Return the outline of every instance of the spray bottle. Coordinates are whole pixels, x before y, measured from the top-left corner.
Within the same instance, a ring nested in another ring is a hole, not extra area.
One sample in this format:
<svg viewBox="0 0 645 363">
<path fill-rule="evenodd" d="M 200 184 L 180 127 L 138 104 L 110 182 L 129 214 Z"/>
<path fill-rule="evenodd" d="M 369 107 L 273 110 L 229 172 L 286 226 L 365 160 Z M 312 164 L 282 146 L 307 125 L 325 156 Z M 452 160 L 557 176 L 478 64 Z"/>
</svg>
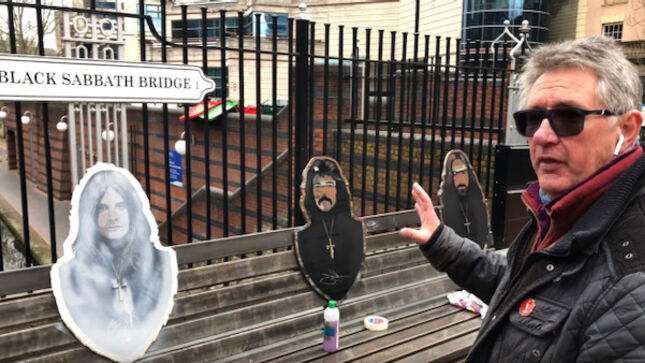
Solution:
<svg viewBox="0 0 645 363">
<path fill-rule="evenodd" d="M 323 349 L 327 352 L 334 352 L 338 350 L 339 346 L 339 324 L 340 314 L 338 309 L 336 306 L 336 301 L 332 300 L 328 301 L 328 307 L 324 311 L 324 332 Z"/>
</svg>

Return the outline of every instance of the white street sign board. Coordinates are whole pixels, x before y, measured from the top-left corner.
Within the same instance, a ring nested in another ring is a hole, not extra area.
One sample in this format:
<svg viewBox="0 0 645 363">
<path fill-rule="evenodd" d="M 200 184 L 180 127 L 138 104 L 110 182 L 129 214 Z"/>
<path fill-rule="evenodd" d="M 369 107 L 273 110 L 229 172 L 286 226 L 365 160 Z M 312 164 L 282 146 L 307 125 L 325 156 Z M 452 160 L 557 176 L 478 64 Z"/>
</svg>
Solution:
<svg viewBox="0 0 645 363">
<path fill-rule="evenodd" d="M 122 102 L 181 103 L 194 104 L 202 101 L 206 93 L 213 91 L 215 87 L 214 81 L 204 76 L 202 70 L 198 66 L 157 63 L 143 63 L 109 60 L 74 59 L 55 57 L 46 57 L 0 54 L 0 100 L 15 101 L 92 102 Z"/>
</svg>

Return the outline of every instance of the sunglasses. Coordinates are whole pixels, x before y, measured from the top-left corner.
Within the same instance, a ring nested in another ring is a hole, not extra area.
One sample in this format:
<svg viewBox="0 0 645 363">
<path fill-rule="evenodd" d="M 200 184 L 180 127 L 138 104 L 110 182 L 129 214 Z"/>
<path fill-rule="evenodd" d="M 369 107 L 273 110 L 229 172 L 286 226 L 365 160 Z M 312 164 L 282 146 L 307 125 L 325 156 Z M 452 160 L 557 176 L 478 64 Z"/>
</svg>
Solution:
<svg viewBox="0 0 645 363">
<path fill-rule="evenodd" d="M 518 132 L 523 136 L 532 138 L 545 118 L 549 121 L 551 127 L 557 136 L 564 137 L 575 136 L 582 132 L 586 115 L 593 114 L 607 116 L 614 115 L 606 109 L 598 110 L 585 110 L 573 107 L 561 107 L 547 110 L 533 109 L 517 111 L 513 114 Z"/>
</svg>

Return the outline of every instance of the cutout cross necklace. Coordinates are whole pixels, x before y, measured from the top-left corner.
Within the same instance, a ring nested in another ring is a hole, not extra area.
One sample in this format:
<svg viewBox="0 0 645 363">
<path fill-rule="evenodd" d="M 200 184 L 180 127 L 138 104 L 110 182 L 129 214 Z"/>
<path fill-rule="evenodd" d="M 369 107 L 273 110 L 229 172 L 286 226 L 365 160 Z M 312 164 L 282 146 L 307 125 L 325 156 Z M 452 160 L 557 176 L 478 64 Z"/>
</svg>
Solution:
<svg viewBox="0 0 645 363">
<path fill-rule="evenodd" d="M 470 237 L 470 230 L 471 222 L 469 221 L 467 211 L 468 213 L 468 202 L 466 199 L 466 207 L 464 211 L 464 207 L 462 204 L 461 200 L 458 200 L 458 203 L 460 207 L 460 210 L 464 219 L 464 227 L 465 227 L 468 234 Z"/>
<path fill-rule="evenodd" d="M 331 224 L 329 230 L 328 229 L 325 221 L 322 217 L 322 222 L 326 236 L 327 236 L 328 243 L 325 247 L 325 249 L 329 251 L 330 255 L 330 257 L 333 261 L 334 257 L 334 251 L 335 245 L 332 240 L 331 236 L 333 233 L 334 227 L 335 215 L 332 216 Z"/>
</svg>

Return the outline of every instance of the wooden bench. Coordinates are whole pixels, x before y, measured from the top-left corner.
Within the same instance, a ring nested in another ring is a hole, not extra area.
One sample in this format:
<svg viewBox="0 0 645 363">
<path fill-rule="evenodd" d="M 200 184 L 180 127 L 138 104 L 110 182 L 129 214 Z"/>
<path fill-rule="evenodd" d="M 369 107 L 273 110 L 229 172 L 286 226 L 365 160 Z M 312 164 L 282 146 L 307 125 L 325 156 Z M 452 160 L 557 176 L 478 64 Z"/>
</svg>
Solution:
<svg viewBox="0 0 645 363">
<path fill-rule="evenodd" d="M 175 247 L 180 265 L 178 292 L 170 319 L 141 361 L 272 361 L 297 362 L 315 360 L 338 362 L 361 359 L 382 362 L 402 359 L 408 361 L 451 361 L 463 359 L 476 336 L 480 323 L 478 315 L 448 305 L 445 293 L 458 289 L 448 278 L 431 267 L 415 244 L 401 238 L 396 231 L 403 226 L 418 224 L 418 218 L 412 210 L 364 218 L 368 234 L 366 258 L 360 279 L 340 306 L 341 318 L 340 350 L 332 355 L 322 351 L 322 311 L 326 302 L 313 292 L 301 274 L 292 247 L 293 229 L 245 235 Z M 30 269 L 0 273 L 0 306 L 0 361 L 40 361 L 44 362 L 105 361 L 80 344 L 61 321 L 49 285 L 49 265 Z M 377 314 L 390 319 L 389 330 L 375 333 L 364 329 L 362 321 L 367 315 Z"/>
</svg>

